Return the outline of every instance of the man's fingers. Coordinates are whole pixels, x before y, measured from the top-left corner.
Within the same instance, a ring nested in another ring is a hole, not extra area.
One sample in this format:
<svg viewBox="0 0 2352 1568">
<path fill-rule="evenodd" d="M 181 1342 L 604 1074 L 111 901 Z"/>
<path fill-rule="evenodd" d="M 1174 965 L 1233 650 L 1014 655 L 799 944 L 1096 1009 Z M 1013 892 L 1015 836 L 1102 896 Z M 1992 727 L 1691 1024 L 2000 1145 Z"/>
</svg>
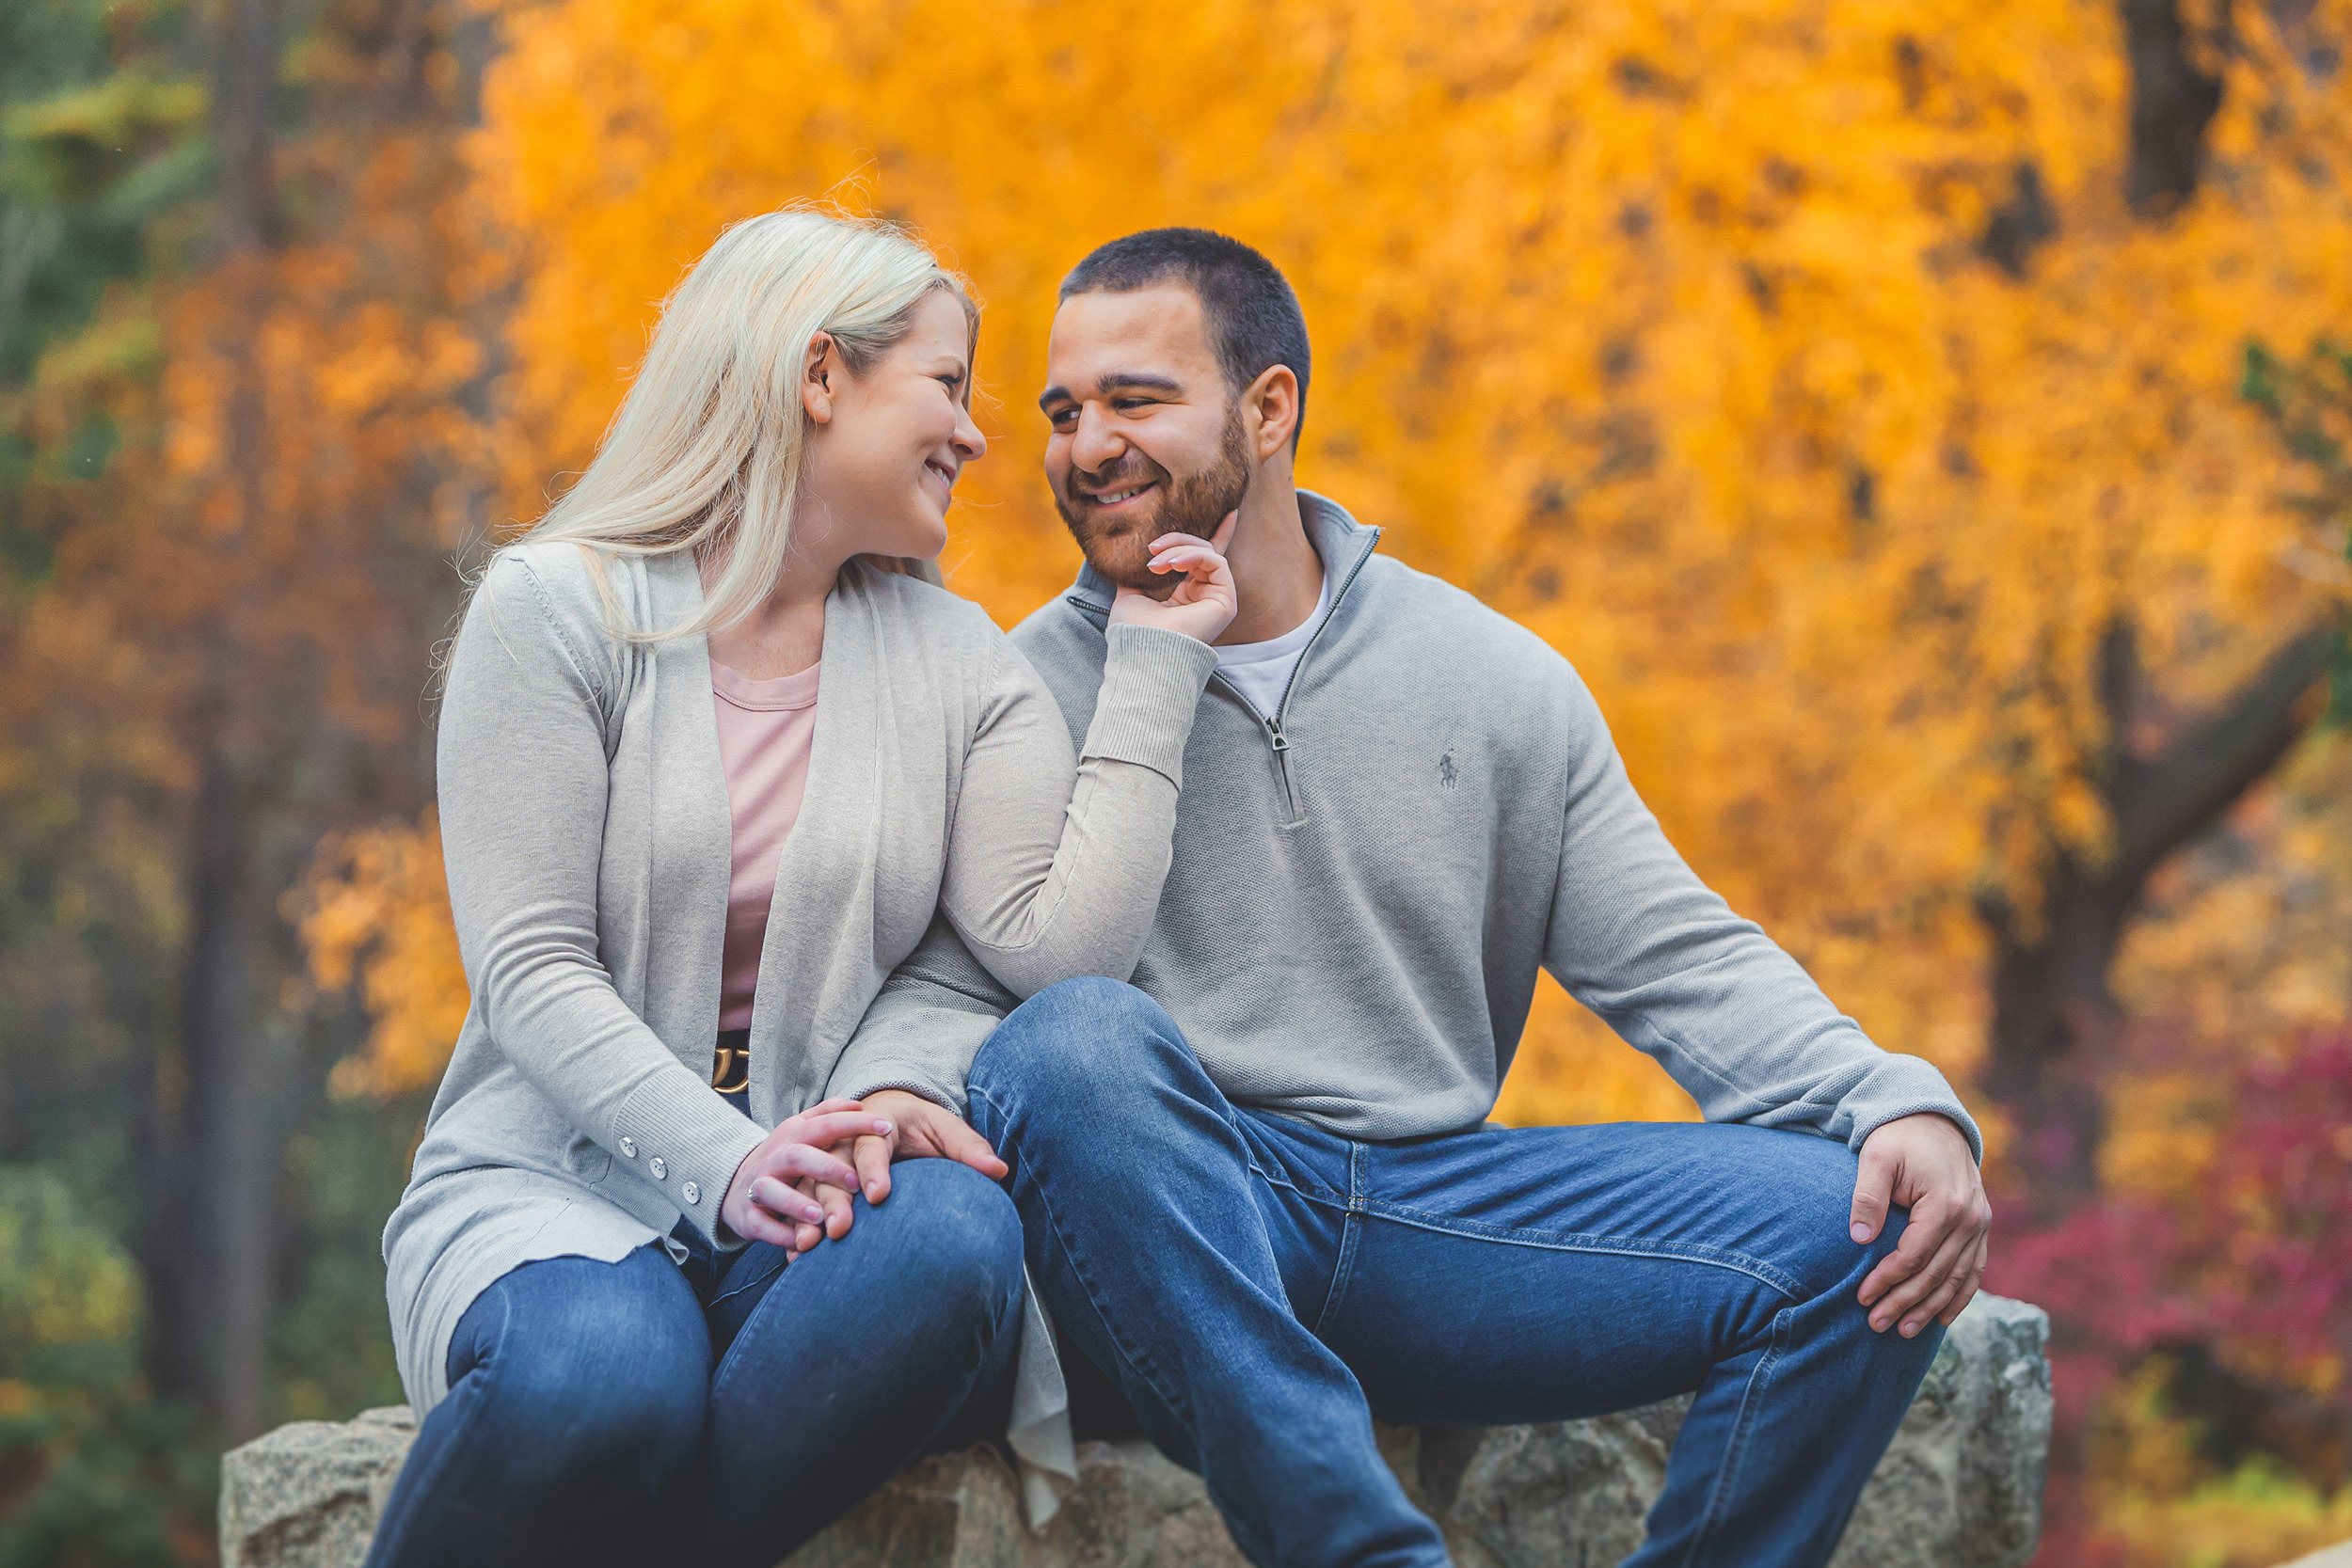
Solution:
<svg viewBox="0 0 2352 1568">
<path fill-rule="evenodd" d="M 1973 1238 L 1954 1230 L 1947 1230 L 1935 1253 L 1923 1264 L 1893 1286 L 1870 1310 L 1873 1329 L 1883 1330 L 1913 1318 L 1915 1306 L 1957 1272 L 1973 1243 Z"/>
<path fill-rule="evenodd" d="M 1880 1260 L 1859 1289 L 1858 1297 L 1865 1306 L 1870 1306 L 1881 1296 L 1924 1266 L 1955 1230 L 1955 1217 L 1931 1197 L 1910 1207 L 1908 1221 L 1894 1251 Z"/>
<path fill-rule="evenodd" d="M 1906 1338 L 1915 1336 L 1930 1323 L 1942 1321 L 1954 1297 L 1963 1289 L 1969 1277 L 1969 1261 L 1964 1254 L 1947 1276 L 1943 1279 L 1924 1298 L 1903 1314 L 1899 1324 L 1899 1330 Z"/>
<path fill-rule="evenodd" d="M 891 1189 L 890 1167 L 893 1152 L 890 1140 L 877 1136 L 858 1138 L 854 1152 L 854 1161 L 860 1179 L 860 1185 L 868 1202 L 878 1204 L 887 1197 Z"/>
<path fill-rule="evenodd" d="M 1886 1219 L 1895 1175 L 1894 1164 L 1890 1159 L 1866 1147 L 1861 1159 L 1851 1212 L 1851 1236 L 1856 1243 L 1867 1244 L 1877 1238 Z"/>
<path fill-rule="evenodd" d="M 943 1129 L 942 1144 L 947 1156 L 968 1165 L 993 1180 L 1000 1180 L 1009 1174 L 1009 1167 L 995 1152 L 987 1140 L 967 1125 L 957 1121 Z"/>
<path fill-rule="evenodd" d="M 826 1237 L 836 1240 L 847 1234 L 854 1219 L 850 1193 L 856 1189 L 853 1181 L 840 1185 L 821 1181 L 815 1187 L 815 1197 L 824 1212 L 823 1232 Z"/>
<path fill-rule="evenodd" d="M 1951 1326 L 1980 1289 L 1989 1256 L 1989 1241 L 1980 1238 L 1960 1286 L 1951 1299 L 1937 1315 L 1937 1321 L 1947 1327 Z"/>
</svg>

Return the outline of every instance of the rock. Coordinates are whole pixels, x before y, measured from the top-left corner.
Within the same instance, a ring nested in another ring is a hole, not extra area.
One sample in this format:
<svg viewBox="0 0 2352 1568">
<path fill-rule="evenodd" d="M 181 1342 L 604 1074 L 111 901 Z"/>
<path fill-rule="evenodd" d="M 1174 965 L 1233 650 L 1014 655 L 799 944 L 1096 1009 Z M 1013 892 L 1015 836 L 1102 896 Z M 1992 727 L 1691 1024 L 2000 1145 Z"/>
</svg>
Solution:
<svg viewBox="0 0 2352 1568">
<path fill-rule="evenodd" d="M 2044 1313 L 2016 1301 L 1979 1295 L 1951 1330 L 1904 1424 L 1859 1503 L 1834 1568 L 2019 1568 L 2035 1546 L 2051 1411 Z M 1141 1443 L 1080 1445 L 1081 1486 L 1042 1535 L 1022 1528 L 1011 1475 L 987 1448 L 918 1463 L 788 1560 L 788 1568 L 1245 1568 L 1198 1481 Z M 1384 1450 L 1412 1497 L 1443 1525 L 1459 1568 L 1600 1568 L 1635 1549 L 1687 1399 L 1598 1419 L 1483 1431 L 1383 1429 Z M 372 1410 L 350 1423 L 294 1423 L 230 1452 L 224 1461 L 221 1517 L 223 1568 L 355 1568 L 412 1433 L 406 1409 Z"/>
<path fill-rule="evenodd" d="M 285 1425 L 231 1451 L 223 1462 L 219 1522 L 224 1564 L 265 1568 L 360 1568 L 380 1511 L 414 1434 L 412 1412 L 403 1406 L 372 1410 L 346 1423 L 309 1421 Z"/>
<path fill-rule="evenodd" d="M 2296 1560 L 2281 1568 L 2352 1568 L 2352 1542 L 2345 1542 Z"/>
</svg>

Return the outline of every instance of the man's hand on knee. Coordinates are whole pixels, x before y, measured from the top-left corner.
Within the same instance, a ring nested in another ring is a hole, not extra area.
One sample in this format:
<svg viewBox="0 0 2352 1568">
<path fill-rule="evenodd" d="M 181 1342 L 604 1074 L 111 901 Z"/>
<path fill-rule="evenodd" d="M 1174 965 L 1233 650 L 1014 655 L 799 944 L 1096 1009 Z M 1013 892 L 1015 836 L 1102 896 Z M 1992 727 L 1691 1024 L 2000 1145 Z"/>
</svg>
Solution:
<svg viewBox="0 0 2352 1568">
<path fill-rule="evenodd" d="M 1931 1320 L 1949 1326 L 1979 1290 L 1988 1256 L 1991 1210 L 1969 1143 L 1955 1123 L 1935 1113 L 1921 1113 L 1891 1120 L 1873 1131 L 1863 1144 L 1851 1213 L 1851 1235 L 1866 1245 L 1881 1234 L 1892 1203 L 1909 1210 L 1908 1224 L 1895 1249 L 1866 1278 L 1857 1294 L 1877 1332 L 1899 1323 L 1905 1338 L 1918 1334 Z"/>
</svg>

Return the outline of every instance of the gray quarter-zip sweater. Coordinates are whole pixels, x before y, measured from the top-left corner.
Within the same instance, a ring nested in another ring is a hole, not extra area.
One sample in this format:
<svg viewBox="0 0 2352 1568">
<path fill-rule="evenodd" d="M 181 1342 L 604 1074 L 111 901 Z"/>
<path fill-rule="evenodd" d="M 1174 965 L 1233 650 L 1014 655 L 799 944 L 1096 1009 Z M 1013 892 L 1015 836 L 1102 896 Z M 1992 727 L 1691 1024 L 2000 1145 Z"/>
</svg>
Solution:
<svg viewBox="0 0 2352 1568">
<path fill-rule="evenodd" d="M 1186 746 L 1170 872 L 1134 981 L 1171 1013 L 1212 1078 L 1233 1101 L 1373 1141 L 1475 1128 L 1491 1112 L 1530 1010 L 1538 965 L 1667 1070 L 1710 1119 L 1787 1127 L 1859 1145 L 1880 1124 L 1917 1111 L 1940 1112 L 1963 1128 L 1980 1159 L 1981 1135 L 1941 1072 L 1921 1058 L 1884 1052 L 1834 1006 L 1798 963 L 1698 879 L 1635 793 L 1595 700 L 1567 661 L 1538 638 L 1456 588 L 1375 552 L 1378 536 L 1325 498 L 1300 491 L 1301 511 L 1334 593 L 1273 717 L 1263 717 L 1221 677 L 1212 677 Z M 860 1026 L 854 1048 L 959 1104 L 963 1069 L 1011 1001 L 940 924 L 886 984 Z M 1102 678 L 1111 586 L 1089 567 L 1069 594 L 1039 610 L 1012 635 L 1050 689 L 1076 738 L 1088 732 Z"/>
</svg>

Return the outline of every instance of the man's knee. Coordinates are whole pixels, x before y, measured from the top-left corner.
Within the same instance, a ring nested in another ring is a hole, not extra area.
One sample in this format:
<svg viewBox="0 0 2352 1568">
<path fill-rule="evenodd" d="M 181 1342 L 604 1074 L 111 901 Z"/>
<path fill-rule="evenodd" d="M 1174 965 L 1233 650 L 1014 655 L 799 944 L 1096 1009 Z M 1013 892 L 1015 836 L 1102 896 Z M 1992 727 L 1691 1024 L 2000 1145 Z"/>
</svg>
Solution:
<svg viewBox="0 0 2352 1568">
<path fill-rule="evenodd" d="M 1000 1101 L 1030 1088 L 1049 1089 L 1040 1100 L 1071 1111 L 1089 1102 L 1110 1105 L 1128 1098 L 1139 1079 L 1161 1078 L 1194 1066 L 1178 1026 L 1160 1005 L 1134 986 L 1100 977 L 1079 977 L 1049 987 L 1025 1001 L 1003 1021 L 977 1054 L 970 1073 L 971 1085 L 991 1100 Z"/>
<path fill-rule="evenodd" d="M 1851 1295 L 1876 1263 L 1894 1250 L 1908 1221 L 1905 1209 L 1890 1208 L 1885 1225 L 1869 1243 L 1855 1243 L 1851 1232 L 1853 1202 L 1859 1169 L 1857 1155 L 1841 1143 L 1804 1133 L 1776 1130 L 1740 1129 L 1748 1146 L 1744 1179 L 1764 1207 L 1758 1216 L 1770 1234 L 1763 1250 L 1812 1297 L 1837 1292 Z"/>
</svg>

